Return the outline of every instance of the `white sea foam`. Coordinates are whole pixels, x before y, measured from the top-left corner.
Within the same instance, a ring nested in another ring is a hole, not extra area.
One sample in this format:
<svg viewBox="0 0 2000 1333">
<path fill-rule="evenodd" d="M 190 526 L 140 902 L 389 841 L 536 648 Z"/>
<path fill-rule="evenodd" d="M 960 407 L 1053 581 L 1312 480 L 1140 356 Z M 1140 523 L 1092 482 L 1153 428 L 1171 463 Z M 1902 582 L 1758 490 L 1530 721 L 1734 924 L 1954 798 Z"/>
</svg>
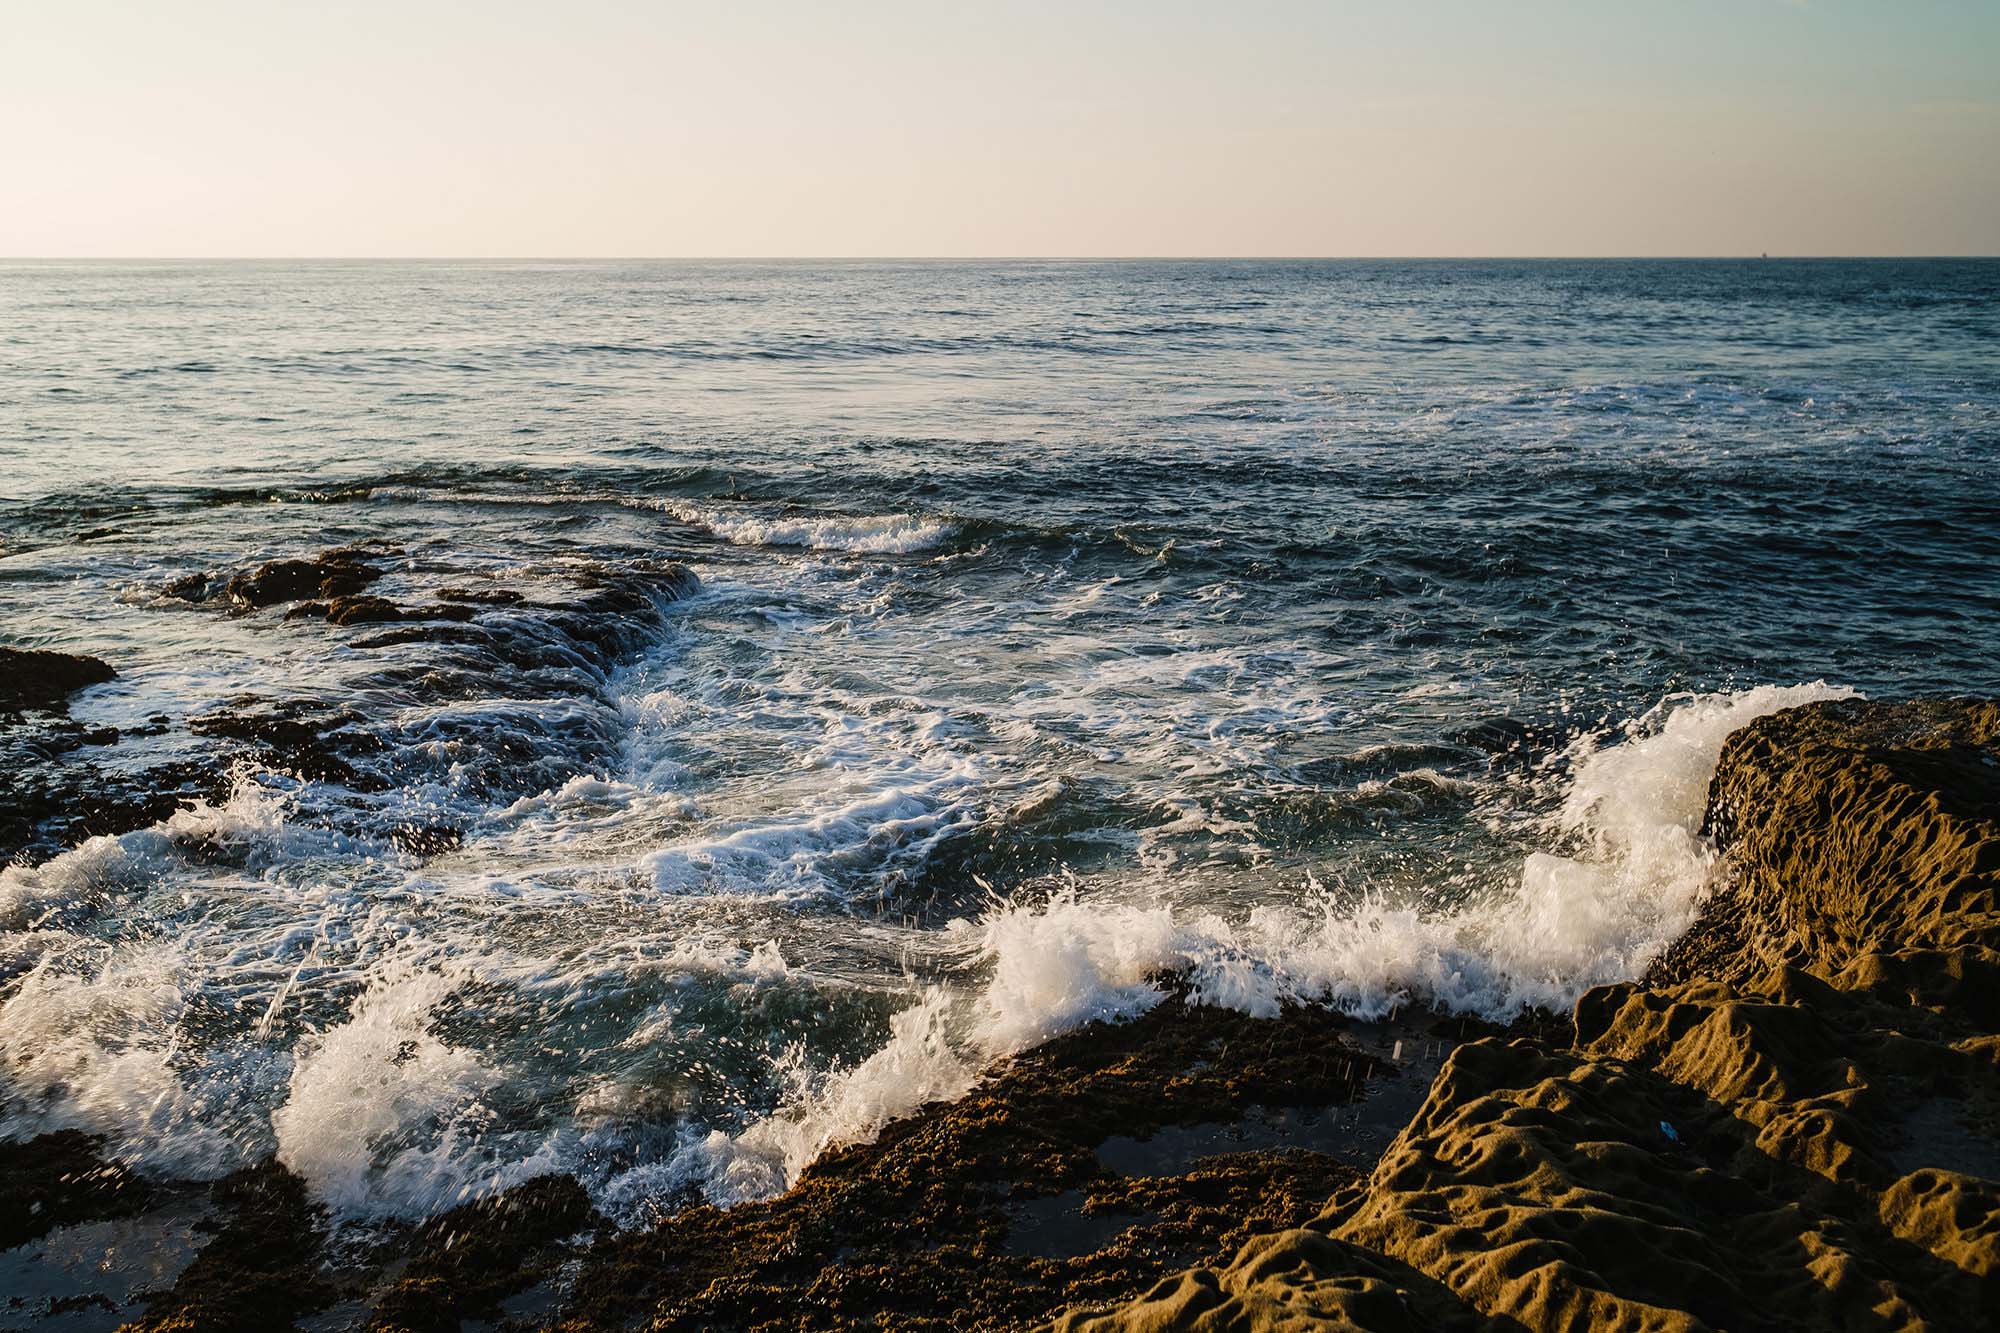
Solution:
<svg viewBox="0 0 2000 1333">
<path fill-rule="evenodd" d="M 1002 781 L 950 715 L 925 707 L 870 710 L 838 701 L 809 680 L 766 682 L 753 701 L 763 720 L 798 715 L 783 735 L 799 775 L 721 815 L 621 778 L 583 778 L 491 814 L 465 869 L 414 867 L 287 823 L 284 797 L 248 782 L 224 806 L 195 806 L 144 832 L 92 840 L 38 868 L 0 871 L 6 998 L 0 1017 L 0 1061 L 17 1134 L 66 1125 L 106 1134 L 120 1156 L 183 1175 L 222 1172 L 274 1149 L 341 1218 L 415 1216 L 548 1170 L 582 1170 L 615 1215 L 637 1218 L 692 1186 L 725 1203 L 779 1191 L 829 1147 L 867 1139 L 927 1102 L 964 1095 L 987 1065 L 1091 1020 L 1131 1018 L 1161 1001 L 1159 975 L 1180 972 L 1195 1001 L 1266 1015 L 1288 1002 L 1322 1003 L 1364 1017 L 1422 1002 L 1503 1018 L 1527 1005 L 1565 1006 L 1586 986 L 1634 976 L 1690 922 L 1713 875 L 1714 852 L 1697 834 L 1707 783 L 1725 736 L 1759 714 L 1848 692 L 1819 685 L 1667 700 L 1620 735 L 1580 739 L 1541 842 L 1512 878 L 1443 902 L 1386 885 L 1222 911 L 1171 861 L 937 931 L 879 929 L 903 947 L 929 956 L 928 975 L 871 1056 L 845 1065 L 795 1044 L 771 1073 L 782 1094 L 768 1116 L 687 1118 L 676 1142 L 606 1176 L 590 1166 L 673 1103 L 674 1062 L 628 1080 L 602 1057 L 703 1060 L 739 1038 L 704 1032 L 725 1011 L 758 1033 L 757 1006 L 852 988 L 769 936 L 800 896 L 850 892 L 899 867 L 918 869 L 950 830 L 1044 789 L 1019 777 Z M 470 1045 L 445 1019 L 475 993 L 504 995 L 486 1015 L 540 1025 L 578 1005 L 582 1025 L 547 1031 L 589 1065 L 568 1079 L 519 1067 L 558 1047 Z M 159 898 L 155 911 L 191 913 L 153 936 L 109 942 L 84 934 L 94 905 L 113 893 Z M 638 858 L 644 885 L 582 881 L 550 856 L 599 854 L 630 868 L 633 818 L 669 831 Z M 745 699 L 697 694 L 691 679 L 661 707 L 677 736 L 691 709 L 739 716 Z M 195 1011 L 220 1001 L 263 1017 L 191 1044 Z M 1132 669 L 1194 682 L 1245 664 L 1221 659 Z M 633 986 L 649 997 L 606 1029 L 590 1014 Z M 501 874 L 474 853 L 538 859 Z M 1234 738 L 1265 745 L 1261 718 Z M 1274 727 L 1297 707 L 1274 696 Z M 546 1108 L 521 1120 L 521 1092 Z M 1087 701 L 1043 699 L 1064 714 Z M 1228 823 L 1188 806 L 1188 820 Z"/>
<path fill-rule="evenodd" d="M 894 1116 L 970 1086 L 974 1070 L 1088 1021 L 1136 1016 L 1165 997 L 1152 978 L 1170 971 L 1184 977 L 1194 1001 L 1269 1016 L 1287 1002 L 1326 1004 L 1362 1018 L 1420 1002 L 1503 1020 L 1531 1005 L 1562 1009 L 1591 986 L 1634 977 L 1691 922 L 1712 881 L 1716 853 L 1698 834 L 1708 783 L 1727 735 L 1760 715 L 1853 691 L 1817 684 L 1667 700 L 1618 737 L 1585 737 L 1572 748 L 1573 776 L 1553 829 L 1573 851 L 1530 854 L 1514 883 L 1435 911 L 1374 895 L 1349 904 L 1319 893 L 1310 907 L 1259 906 L 1235 923 L 1213 913 L 1178 914 L 1167 904 L 1092 900 L 1071 892 L 1042 905 L 1005 907 L 954 928 L 962 946 L 983 964 L 983 986 L 957 998 L 935 988 L 897 1018 L 890 1040 L 876 1055 L 844 1075 L 799 1087 L 779 1112 L 738 1134 L 711 1133 L 684 1144 L 666 1173 L 677 1181 L 694 1180 L 717 1202 L 756 1197 L 785 1188 L 819 1151 L 870 1136 Z"/>
<path fill-rule="evenodd" d="M 809 1163 L 828 1148 L 871 1140 L 884 1126 L 932 1101 L 955 1100 L 976 1082 L 977 1067 L 951 1038 L 952 1003 L 947 991 L 934 987 L 925 990 L 916 1003 L 893 1016 L 888 1042 L 858 1065 L 829 1077 L 817 1075 L 796 1058 L 783 1069 L 791 1086 L 785 1106 L 736 1135 L 720 1131 L 688 1135 L 650 1183 L 698 1183 L 710 1200 L 727 1203 L 769 1196 L 786 1188 Z M 647 1181 L 644 1177 L 622 1185 L 629 1194 Z"/>
<path fill-rule="evenodd" d="M 264 1105 L 272 1087 L 283 1081 L 289 1059 L 260 1038 L 225 1031 L 206 1010 L 205 989 L 218 981 L 226 991 L 291 948 L 291 929 L 282 922 L 231 909 L 260 890 L 285 895 L 272 879 L 277 866 L 295 864 L 344 845 L 340 838 L 287 822 L 292 797 L 240 773 L 228 799 L 219 805 L 197 800 L 148 829 L 91 839 L 37 867 L 0 870 L 0 979 L 8 984 L 0 1011 L 0 1074 L 8 1095 L 10 1134 L 72 1127 L 103 1135 L 123 1160 L 180 1176 L 200 1178 L 230 1170 L 270 1147 Z M 109 941 L 86 932 L 90 917 L 114 907 L 127 927 Z M 205 896 L 230 905 L 210 914 L 180 884 L 197 875 Z M 186 920 L 163 930 L 148 923 L 180 913 Z M 193 1028 L 216 1029 L 191 1041 Z"/>
<path fill-rule="evenodd" d="M 399 970 L 383 974 L 356 1002 L 347 1021 L 307 1040 L 297 1052 L 286 1098 L 271 1118 L 280 1160 L 310 1183 L 317 1196 L 345 1217 L 424 1214 L 536 1174 L 533 1159 L 516 1160 L 495 1174 L 489 1148 L 478 1140 L 494 1119 L 483 1098 L 504 1080 L 504 1073 L 470 1050 L 447 1043 L 432 1031 L 435 1009 L 456 988 L 456 979 L 435 970 Z"/>
<path fill-rule="evenodd" d="M 1708 783 L 1726 736 L 1760 715 L 1853 692 L 1817 684 L 1669 700 L 1635 723 L 1623 738 L 1587 737 L 1573 747 L 1573 776 L 1553 829 L 1572 853 L 1536 852 L 1527 857 L 1514 883 L 1438 910 L 1367 894 L 1357 905 L 1320 893 L 1310 907 L 1262 906 L 1233 924 L 1211 914 L 1173 921 L 1162 911 L 1060 900 L 1047 908 L 1009 908 L 983 924 L 983 950 L 994 962 L 993 981 L 982 1000 L 991 1033 L 1044 1032 L 1067 1025 L 1067 1016 L 1144 1007 L 1143 975 L 1157 969 L 1185 970 L 1197 1000 L 1266 1015 L 1286 1001 L 1325 1003 L 1367 1018 L 1410 1003 L 1430 1003 L 1504 1020 L 1528 1006 L 1565 1007 L 1588 987 L 1635 976 L 1690 925 L 1711 883 L 1716 853 L 1699 834 Z"/>
<path fill-rule="evenodd" d="M 825 808 L 814 808 L 683 841 L 643 856 L 640 867 L 664 893 L 755 894 L 810 898 L 838 892 L 837 872 L 851 866 L 875 867 L 884 861 L 918 866 L 964 814 L 958 797 L 976 788 L 977 778 L 966 765 L 929 781 L 875 792 Z"/>
<path fill-rule="evenodd" d="M 850 1069 L 822 1076 L 796 1060 L 786 1066 L 790 1093 L 777 1112 L 734 1134 L 718 1131 L 688 1137 L 663 1166 L 621 1183 L 628 1200 L 647 1188 L 694 1183 L 719 1204 L 763 1197 L 784 1190 L 823 1150 L 871 1139 L 887 1124 L 931 1102 L 957 1099 L 972 1087 L 983 1067 L 1085 1022 L 1132 1017 L 1161 998 L 1146 974 L 1173 958 L 1178 933 L 1169 910 L 1114 906 L 1106 909 L 1066 897 L 1039 911 L 1001 912 L 987 921 L 976 950 L 991 963 L 991 977 L 971 1003 L 938 985 L 923 989 L 916 1003 L 893 1016 L 888 1041 L 872 1055 Z"/>
<path fill-rule="evenodd" d="M 196 1178 L 218 1174 L 239 1164 L 247 1137 L 240 1120 L 261 1071 L 239 1062 L 193 1067 L 178 1052 L 178 1034 L 187 1015 L 192 960 L 178 943 L 160 941 L 118 951 L 60 932 L 49 932 L 57 943 L 19 983 L 0 1012 L 0 1061 L 13 1104 L 4 1127 L 14 1133 L 69 1128 L 107 1136 L 126 1160 Z"/>
<path fill-rule="evenodd" d="M 935 549 L 956 535 L 959 525 L 948 520 L 903 514 L 863 515 L 826 515 L 791 512 L 761 514 L 749 511 L 732 511 L 675 500 L 645 501 L 647 507 L 659 509 L 733 544 L 745 546 L 789 547 L 868 554 L 908 554 Z"/>
<path fill-rule="evenodd" d="M 198 799 L 149 828 L 120 835 L 97 835 L 37 866 L 10 865 L 0 869 L 0 932 L 28 931 L 65 915 L 95 910 L 115 894 L 151 883 L 164 866 L 180 862 L 182 846 L 203 845 L 210 855 L 257 861 L 296 844 L 285 818 L 289 797 L 239 774 L 229 797 L 220 806 Z"/>
<path fill-rule="evenodd" d="M 1126 1018 L 1146 1010 L 1161 997 L 1147 976 L 1173 957 L 1184 934 L 1167 907 L 1087 903 L 1067 894 L 1043 907 L 1000 911 L 983 922 L 976 949 L 991 965 L 991 976 L 976 1003 L 978 1043 L 989 1058 L 1012 1054 L 1087 1021 Z"/>
</svg>

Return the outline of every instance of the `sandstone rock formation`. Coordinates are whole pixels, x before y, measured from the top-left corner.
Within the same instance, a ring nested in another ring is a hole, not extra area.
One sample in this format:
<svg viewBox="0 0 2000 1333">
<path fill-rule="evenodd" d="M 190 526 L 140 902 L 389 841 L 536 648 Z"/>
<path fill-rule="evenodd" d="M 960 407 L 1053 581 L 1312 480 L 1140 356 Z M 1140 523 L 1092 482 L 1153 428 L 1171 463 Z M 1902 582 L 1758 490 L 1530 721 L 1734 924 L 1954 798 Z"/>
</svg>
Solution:
<svg viewBox="0 0 2000 1333">
<path fill-rule="evenodd" d="M 1817 704 L 1756 721 L 1729 741 L 1711 788 L 1710 822 L 1728 853 L 1732 878 L 1700 925 L 1643 983 L 1598 988 L 1580 998 L 1570 1047 L 1489 1038 L 1459 1046 L 1439 1074 L 1424 1105 L 1371 1173 L 1304 1228 L 1251 1241 L 1229 1264 L 1180 1274 L 1116 1311 L 1072 1311 L 1054 1325 L 1065 1330 L 1435 1327 L 1438 1287 L 1491 1326 L 1543 1329 L 1979 1328 L 2000 1317 L 2000 913 L 2000 709 L 1991 704 Z"/>
</svg>

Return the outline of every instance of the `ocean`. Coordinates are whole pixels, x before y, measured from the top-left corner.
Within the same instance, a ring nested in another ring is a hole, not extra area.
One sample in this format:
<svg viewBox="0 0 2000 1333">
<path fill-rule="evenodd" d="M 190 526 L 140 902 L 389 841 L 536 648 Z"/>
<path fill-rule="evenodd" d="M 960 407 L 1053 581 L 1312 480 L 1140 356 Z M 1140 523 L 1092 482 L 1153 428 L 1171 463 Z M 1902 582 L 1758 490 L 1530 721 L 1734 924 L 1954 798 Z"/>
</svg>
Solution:
<svg viewBox="0 0 2000 1333">
<path fill-rule="evenodd" d="M 22 833 L 0 878 L 0 1135 L 82 1128 L 149 1173 L 208 1180 L 275 1152 L 343 1223 L 405 1220 L 560 1169 L 619 1221 L 779 1192 L 819 1152 L 972 1086 L 985 1066 L 1089 1020 L 1139 1014 L 1177 977 L 1198 1000 L 1264 1014 L 1298 1002 L 1370 1017 L 1421 1004 L 1503 1019 L 1639 973 L 1690 922 L 1716 872 L 1700 816 L 1722 738 L 1761 712 L 1839 694 L 2000 693 L 2000 261 L 0 264 L 0 642 L 100 656 L 119 674 L 74 699 L 75 744 L 5 743 L 14 776 L 166 804 L 135 828 L 46 821 Z M 326 606 L 232 596 L 233 575 L 349 547 L 370 601 L 346 624 Z"/>
</svg>

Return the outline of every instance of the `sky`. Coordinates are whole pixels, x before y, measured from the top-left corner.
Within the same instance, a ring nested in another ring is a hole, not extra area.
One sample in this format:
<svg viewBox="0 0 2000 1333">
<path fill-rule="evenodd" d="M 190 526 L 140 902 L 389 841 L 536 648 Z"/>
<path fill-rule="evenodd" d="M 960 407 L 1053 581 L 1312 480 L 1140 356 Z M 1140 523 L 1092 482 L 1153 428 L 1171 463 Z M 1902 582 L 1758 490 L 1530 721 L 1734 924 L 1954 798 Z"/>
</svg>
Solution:
<svg viewBox="0 0 2000 1333">
<path fill-rule="evenodd" d="M 1456 0 L 987 3 L 767 0 L 696 4 L 553 0 L 347 2 L 0 0 L 0 255 L 27 257 L 1250 256 L 2000 254 L 2000 0 Z"/>
</svg>

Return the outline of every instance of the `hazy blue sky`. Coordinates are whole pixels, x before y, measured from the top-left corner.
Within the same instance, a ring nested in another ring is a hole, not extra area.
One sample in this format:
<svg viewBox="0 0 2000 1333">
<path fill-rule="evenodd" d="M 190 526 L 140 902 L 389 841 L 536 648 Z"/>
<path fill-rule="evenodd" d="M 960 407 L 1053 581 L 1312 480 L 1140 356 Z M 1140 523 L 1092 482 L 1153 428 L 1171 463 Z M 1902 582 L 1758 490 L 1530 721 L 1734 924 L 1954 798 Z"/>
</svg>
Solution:
<svg viewBox="0 0 2000 1333">
<path fill-rule="evenodd" d="M 1338 3 L 834 3 L 624 4 L 593 0 L 357 3 L 0 1 L 0 255 L 1416 255 L 1421 254 L 2000 253 L 2000 0 L 1726 0 Z"/>
</svg>

